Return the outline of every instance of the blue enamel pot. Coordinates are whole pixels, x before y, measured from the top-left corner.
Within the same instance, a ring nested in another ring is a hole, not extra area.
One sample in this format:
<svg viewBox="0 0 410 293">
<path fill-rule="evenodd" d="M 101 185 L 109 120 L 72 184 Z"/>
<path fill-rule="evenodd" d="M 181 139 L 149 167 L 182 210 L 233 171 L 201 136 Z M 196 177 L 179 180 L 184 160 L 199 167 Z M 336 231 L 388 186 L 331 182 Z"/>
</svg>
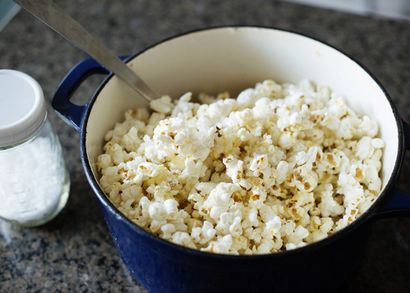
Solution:
<svg viewBox="0 0 410 293">
<path fill-rule="evenodd" d="M 56 91 L 52 104 L 61 117 L 81 134 L 81 157 L 87 178 L 101 204 L 109 230 L 120 255 L 133 276 L 151 292 L 332 292 L 341 290 L 358 267 L 365 248 L 372 221 L 382 217 L 410 214 L 410 195 L 394 189 L 394 184 L 398 176 L 405 151 L 409 146 L 407 125 L 401 120 L 396 109 L 387 93 L 375 77 L 353 59 L 340 51 L 318 40 L 293 32 L 270 28 L 254 27 L 219 27 L 191 32 L 165 40 L 125 60 L 157 93 L 178 97 L 187 91 L 212 93 L 227 90 L 234 93 L 269 78 L 281 82 L 298 82 L 305 77 L 328 85 L 335 91 L 344 94 L 350 106 L 360 113 L 366 114 L 379 122 L 381 136 L 386 143 L 382 169 L 383 188 L 378 198 L 371 207 L 352 224 L 327 238 L 302 248 L 274 254 L 246 256 L 238 256 L 206 253 L 176 245 L 149 233 L 130 221 L 108 200 L 98 183 L 99 176 L 95 167 L 95 159 L 102 151 L 104 134 L 120 120 L 127 109 L 147 106 L 143 99 L 135 97 L 135 93 L 113 75 L 90 58 L 76 65 L 63 80 Z M 69 99 L 82 81 L 92 74 L 108 75 L 88 103 L 84 105 L 75 105 Z"/>
</svg>

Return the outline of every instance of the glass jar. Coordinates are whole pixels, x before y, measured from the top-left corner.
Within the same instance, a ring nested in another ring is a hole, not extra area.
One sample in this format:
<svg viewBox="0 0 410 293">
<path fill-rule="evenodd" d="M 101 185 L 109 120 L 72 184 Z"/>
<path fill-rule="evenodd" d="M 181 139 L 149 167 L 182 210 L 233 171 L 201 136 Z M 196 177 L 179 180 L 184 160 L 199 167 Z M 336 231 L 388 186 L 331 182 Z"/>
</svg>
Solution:
<svg viewBox="0 0 410 293">
<path fill-rule="evenodd" d="M 0 122 L 0 218 L 24 226 L 36 226 L 46 223 L 57 215 L 64 207 L 68 198 L 70 181 L 63 157 L 60 143 L 47 118 L 47 111 L 42 90 L 36 81 L 24 73 L 11 70 L 0 70 Z"/>
</svg>

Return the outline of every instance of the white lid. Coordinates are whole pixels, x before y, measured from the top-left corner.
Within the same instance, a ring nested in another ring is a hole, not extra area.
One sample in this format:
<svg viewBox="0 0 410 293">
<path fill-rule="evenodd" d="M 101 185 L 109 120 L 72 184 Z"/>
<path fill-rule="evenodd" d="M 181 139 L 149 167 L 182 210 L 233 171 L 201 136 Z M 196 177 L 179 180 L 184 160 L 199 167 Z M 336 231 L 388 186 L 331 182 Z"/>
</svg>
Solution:
<svg viewBox="0 0 410 293">
<path fill-rule="evenodd" d="M 42 124 L 45 118 L 47 112 L 43 92 L 39 84 L 32 78 L 26 74 L 15 70 L 0 70 L 0 148 L 17 144 L 31 137 Z"/>
</svg>

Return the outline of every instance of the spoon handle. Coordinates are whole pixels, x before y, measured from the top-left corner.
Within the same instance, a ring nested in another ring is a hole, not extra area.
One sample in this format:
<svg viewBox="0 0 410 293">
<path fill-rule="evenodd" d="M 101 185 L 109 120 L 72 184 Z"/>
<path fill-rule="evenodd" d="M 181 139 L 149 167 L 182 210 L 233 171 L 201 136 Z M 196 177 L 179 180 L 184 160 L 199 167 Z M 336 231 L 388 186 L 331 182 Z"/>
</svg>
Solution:
<svg viewBox="0 0 410 293">
<path fill-rule="evenodd" d="M 103 45 L 98 39 L 91 34 L 80 24 L 60 9 L 50 0 L 15 0 L 15 2 L 47 25 L 61 35 L 73 45 L 82 50 L 99 62 L 102 65 L 115 74 L 122 80 L 126 82 L 129 86 L 141 95 L 149 102 L 157 98 L 157 94 L 138 76 L 110 50 Z"/>
</svg>

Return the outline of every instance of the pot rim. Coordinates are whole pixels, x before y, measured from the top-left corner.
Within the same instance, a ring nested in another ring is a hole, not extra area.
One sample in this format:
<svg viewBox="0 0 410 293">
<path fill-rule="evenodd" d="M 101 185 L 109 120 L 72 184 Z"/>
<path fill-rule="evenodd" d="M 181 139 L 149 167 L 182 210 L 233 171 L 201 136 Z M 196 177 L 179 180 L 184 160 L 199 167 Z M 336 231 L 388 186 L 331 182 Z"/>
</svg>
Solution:
<svg viewBox="0 0 410 293">
<path fill-rule="evenodd" d="M 362 68 L 376 83 L 383 92 L 389 103 L 396 121 L 396 125 L 398 130 L 398 148 L 393 170 L 391 175 L 385 187 L 378 197 L 366 212 L 361 215 L 353 222 L 344 228 L 330 235 L 323 239 L 295 249 L 265 254 L 238 255 L 208 252 L 195 249 L 176 244 L 147 231 L 130 220 L 114 206 L 102 190 L 92 172 L 89 161 L 87 157 L 86 144 L 86 128 L 91 111 L 99 93 L 103 90 L 114 74 L 110 73 L 99 86 L 94 93 L 87 106 L 80 125 L 80 153 L 83 166 L 88 181 L 103 207 L 108 209 L 112 213 L 120 220 L 127 224 L 132 230 L 141 236 L 157 242 L 170 248 L 189 255 L 200 257 L 209 257 L 217 259 L 242 260 L 262 259 L 283 257 L 296 255 L 319 249 L 342 238 L 347 236 L 362 225 L 371 220 L 377 209 L 388 196 L 389 191 L 396 180 L 402 163 L 405 149 L 404 146 L 404 134 L 402 121 L 394 104 L 386 89 L 367 67 L 343 51 L 330 44 L 312 36 L 292 30 L 267 26 L 249 25 L 242 25 L 227 25 L 213 26 L 196 29 L 177 34 L 159 41 L 135 54 L 131 55 L 126 61 L 127 63 L 136 58 L 147 51 L 171 40 L 206 31 L 231 28 L 236 29 L 247 28 L 275 30 L 292 34 L 310 39 L 316 41 L 337 51 L 345 56 Z"/>
</svg>

